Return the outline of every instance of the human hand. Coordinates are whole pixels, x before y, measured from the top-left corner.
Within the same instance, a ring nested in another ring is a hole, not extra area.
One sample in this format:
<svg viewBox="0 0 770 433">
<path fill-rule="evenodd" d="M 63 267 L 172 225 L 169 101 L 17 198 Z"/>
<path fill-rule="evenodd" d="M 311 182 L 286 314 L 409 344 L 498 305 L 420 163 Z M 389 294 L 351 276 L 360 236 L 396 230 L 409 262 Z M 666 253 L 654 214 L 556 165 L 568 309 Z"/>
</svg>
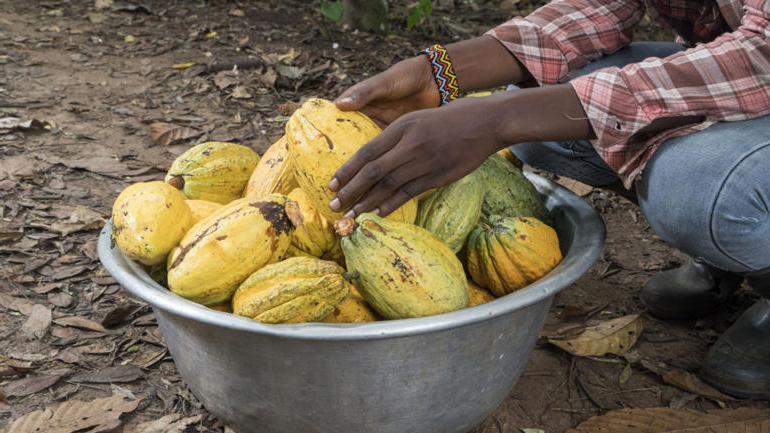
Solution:
<svg viewBox="0 0 770 433">
<path fill-rule="evenodd" d="M 344 111 L 360 111 L 367 115 L 384 128 L 402 115 L 417 110 L 439 106 L 439 96 L 438 89 L 433 76 L 431 66 L 426 56 L 421 55 L 401 61 L 385 71 L 363 81 L 345 90 L 335 101 L 338 108 Z"/>
<path fill-rule="evenodd" d="M 461 178 L 476 168 L 488 157 L 505 144 L 499 133 L 501 122 L 493 105 L 498 98 L 494 97 L 460 99 L 442 107 L 411 112 L 398 118 L 378 136 L 365 145 L 344 165 L 338 170 L 328 186 L 336 195 L 329 207 L 336 212 L 349 209 L 356 214 L 364 212 L 375 212 L 385 216 L 425 190 L 444 185 Z"/>
</svg>

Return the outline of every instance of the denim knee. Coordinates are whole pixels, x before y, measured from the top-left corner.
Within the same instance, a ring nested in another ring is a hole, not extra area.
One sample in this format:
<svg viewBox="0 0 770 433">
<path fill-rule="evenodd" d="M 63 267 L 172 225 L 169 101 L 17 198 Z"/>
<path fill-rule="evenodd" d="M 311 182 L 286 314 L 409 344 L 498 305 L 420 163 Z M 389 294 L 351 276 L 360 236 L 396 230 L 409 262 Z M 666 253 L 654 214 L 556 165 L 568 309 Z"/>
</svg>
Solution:
<svg viewBox="0 0 770 433">
<path fill-rule="evenodd" d="M 770 117 L 741 122 L 720 123 L 697 133 L 667 141 L 653 156 L 637 186 L 640 205 L 652 228 L 662 239 L 691 256 L 698 257 L 718 268 L 734 272 L 745 273 L 770 267 L 770 177 L 767 173 L 770 166 Z"/>
</svg>

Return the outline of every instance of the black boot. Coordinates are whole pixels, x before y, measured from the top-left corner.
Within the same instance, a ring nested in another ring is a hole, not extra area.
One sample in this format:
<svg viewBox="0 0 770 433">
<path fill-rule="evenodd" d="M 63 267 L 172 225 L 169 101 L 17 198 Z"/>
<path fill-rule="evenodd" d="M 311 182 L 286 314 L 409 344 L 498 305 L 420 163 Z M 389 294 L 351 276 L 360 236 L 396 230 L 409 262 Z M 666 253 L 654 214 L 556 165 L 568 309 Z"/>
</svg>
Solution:
<svg viewBox="0 0 770 433">
<path fill-rule="evenodd" d="M 747 281 L 764 296 L 744 313 L 716 342 L 709 351 L 703 365 L 701 375 L 705 381 L 724 393 L 740 398 L 759 399 L 765 400 L 770 399 L 770 298 L 770 281 L 765 279 L 764 286 L 760 287 L 757 280 L 748 276 Z"/>
<path fill-rule="evenodd" d="M 715 312 L 725 303 L 740 285 L 743 277 L 716 269 L 694 258 L 680 268 L 663 272 L 651 278 L 642 290 L 640 295 L 643 302 L 648 308 L 651 314 L 660 318 L 679 320 L 700 318 Z"/>
</svg>

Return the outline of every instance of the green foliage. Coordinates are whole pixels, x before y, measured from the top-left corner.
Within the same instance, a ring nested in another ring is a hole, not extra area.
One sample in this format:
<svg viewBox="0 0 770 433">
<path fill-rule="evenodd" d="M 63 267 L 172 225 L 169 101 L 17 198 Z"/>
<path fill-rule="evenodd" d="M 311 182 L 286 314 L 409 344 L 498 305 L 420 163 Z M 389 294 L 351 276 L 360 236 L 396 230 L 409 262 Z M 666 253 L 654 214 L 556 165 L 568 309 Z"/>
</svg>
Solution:
<svg viewBox="0 0 770 433">
<path fill-rule="evenodd" d="M 333 1 L 321 0 L 320 10 L 321 14 L 327 18 L 335 22 L 341 21 L 343 14 L 344 7 L 343 4 L 343 0 L 337 0 Z"/>
<path fill-rule="evenodd" d="M 409 8 L 409 12 L 407 18 L 407 29 L 410 30 L 423 21 L 423 19 L 431 15 L 433 10 L 432 0 L 418 0 L 418 2 Z"/>
</svg>

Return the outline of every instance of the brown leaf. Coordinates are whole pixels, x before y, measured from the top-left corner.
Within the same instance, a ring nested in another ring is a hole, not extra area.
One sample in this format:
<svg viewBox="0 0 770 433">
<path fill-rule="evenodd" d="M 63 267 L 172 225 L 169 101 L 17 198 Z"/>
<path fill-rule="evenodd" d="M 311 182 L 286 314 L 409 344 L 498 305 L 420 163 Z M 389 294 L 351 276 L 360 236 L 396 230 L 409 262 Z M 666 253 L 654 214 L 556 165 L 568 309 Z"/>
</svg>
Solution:
<svg viewBox="0 0 770 433">
<path fill-rule="evenodd" d="M 32 177 L 45 170 L 50 166 L 46 163 L 30 157 L 29 155 L 21 154 L 23 155 L 5 156 L 0 160 L 0 180 L 7 178 L 13 179 L 16 178 Z"/>
<path fill-rule="evenodd" d="M 62 375 L 45 375 L 41 376 L 29 377 L 17 380 L 5 386 L 2 391 L 7 397 L 20 397 L 30 395 L 46 389 L 56 384 L 61 379 Z"/>
<path fill-rule="evenodd" d="M 78 316 L 68 316 L 55 319 L 53 322 L 60 326 L 71 327 L 87 330 L 104 333 L 108 333 L 108 330 L 98 323 L 84 317 Z"/>
<path fill-rule="evenodd" d="M 168 146 L 189 139 L 201 136 L 204 132 L 190 127 L 177 125 L 176 124 L 161 122 L 155 122 L 150 125 L 150 138 L 155 144 Z"/>
<path fill-rule="evenodd" d="M 132 382 L 144 376 L 141 369 L 133 365 L 121 365 L 117 366 L 107 367 L 96 371 L 78 374 L 72 377 L 72 382 L 101 383 L 121 383 Z"/>
<path fill-rule="evenodd" d="M 92 432 L 105 432 L 114 430 L 121 425 L 120 415 L 134 411 L 137 407 L 141 400 L 125 400 L 120 396 L 112 396 L 110 397 L 86 401 L 73 400 L 64 402 L 53 408 L 47 408 L 27 414 L 11 423 L 3 433 L 69 433 L 85 431 Z"/>
<path fill-rule="evenodd" d="M 45 130 L 52 127 L 52 124 L 47 121 L 43 121 L 36 119 L 31 119 L 25 120 L 14 117 L 2 117 L 0 120 L 0 131 L 3 130 Z"/>
<path fill-rule="evenodd" d="M 95 173 L 111 176 L 127 176 L 133 173 L 126 165 L 115 158 L 106 156 L 86 156 L 78 158 L 63 158 L 53 155 L 38 154 L 36 157 L 52 164 L 60 164 L 72 169 L 84 170 Z"/>
<path fill-rule="evenodd" d="M 28 300 L 21 298 L 14 297 L 4 293 L 0 293 L 0 306 L 8 310 L 11 310 L 19 312 L 23 314 L 28 315 L 34 303 Z"/>
<path fill-rule="evenodd" d="M 237 8 L 233 8 L 228 11 L 229 15 L 237 17 L 243 17 L 245 16 L 245 12 L 241 9 Z"/>
<path fill-rule="evenodd" d="M 663 381 L 687 392 L 714 400 L 727 401 L 734 399 L 722 393 L 711 386 L 703 382 L 696 376 L 684 370 L 678 369 L 672 369 L 662 375 Z"/>
<path fill-rule="evenodd" d="M 51 324 L 52 318 L 51 311 L 46 307 L 39 304 L 34 304 L 31 310 L 29 316 L 21 328 L 22 334 L 29 338 L 35 338 L 42 339 L 46 334 Z"/>
<path fill-rule="evenodd" d="M 595 326 L 587 327 L 577 337 L 563 338 L 548 338 L 550 343 L 576 356 L 600 356 L 610 353 L 619 355 L 625 353 L 634 345 L 643 329 L 642 321 L 639 315 L 634 314 L 606 321 Z"/>
<path fill-rule="evenodd" d="M 583 183 L 568 177 L 560 177 L 557 182 L 574 193 L 579 196 L 585 196 L 593 191 L 594 187 Z"/>
<path fill-rule="evenodd" d="M 127 320 L 137 309 L 136 305 L 132 305 L 121 305 L 117 306 L 108 312 L 101 321 L 101 323 L 105 328 L 109 328 L 114 327 L 121 324 Z"/>
<path fill-rule="evenodd" d="M 214 76 L 214 82 L 217 87 L 221 90 L 225 89 L 229 87 L 238 83 L 238 79 L 233 72 L 229 71 L 221 71 Z"/>
<path fill-rule="evenodd" d="M 708 412 L 701 412 L 685 409 L 655 408 L 645 409 L 624 409 L 612 411 L 604 415 L 593 417 L 573 429 L 568 430 L 567 433 L 741 433 L 762 433 L 770 431 L 770 410 L 749 408 L 716 410 Z"/>
<path fill-rule="evenodd" d="M 84 206 L 79 205 L 69 208 L 68 219 L 58 219 L 48 226 L 51 231 L 56 232 L 65 236 L 80 231 L 85 231 L 100 228 L 104 225 L 104 220 L 101 215 L 97 212 Z"/>
<path fill-rule="evenodd" d="M 252 98 L 252 96 L 248 91 L 245 86 L 238 86 L 233 89 L 233 90 L 231 94 L 232 98 L 239 99 L 248 99 Z"/>
<path fill-rule="evenodd" d="M 188 417 L 184 417 L 180 414 L 169 414 L 157 420 L 146 422 L 138 426 L 132 433 L 184 433 L 188 426 L 192 425 L 201 421 L 202 417 L 203 416 L 199 415 Z"/>
<path fill-rule="evenodd" d="M 48 294 L 48 302 L 58 307 L 64 308 L 69 306 L 73 303 L 74 299 L 72 296 L 64 292 L 59 292 L 57 293 L 52 293 Z"/>
<path fill-rule="evenodd" d="M 59 352 L 55 358 L 56 359 L 65 363 L 72 364 L 79 364 L 81 357 L 80 353 L 76 348 L 69 347 Z"/>
</svg>

